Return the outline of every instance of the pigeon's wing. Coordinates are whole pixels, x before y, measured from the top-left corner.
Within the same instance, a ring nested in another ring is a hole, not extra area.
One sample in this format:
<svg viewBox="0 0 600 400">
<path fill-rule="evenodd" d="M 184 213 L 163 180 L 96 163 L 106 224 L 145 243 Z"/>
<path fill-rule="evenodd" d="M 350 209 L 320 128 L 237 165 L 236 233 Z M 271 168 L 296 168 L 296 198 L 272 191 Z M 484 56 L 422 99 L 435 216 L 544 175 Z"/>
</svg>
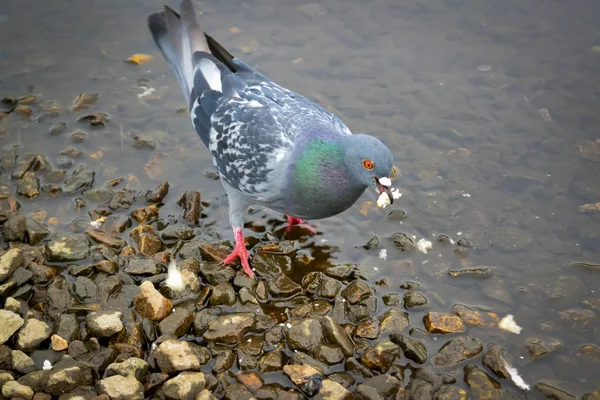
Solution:
<svg viewBox="0 0 600 400">
<path fill-rule="evenodd" d="M 232 61 L 238 67 L 235 72 L 235 75 L 243 79 L 249 86 L 248 90 L 258 96 L 265 97 L 276 103 L 283 108 L 285 113 L 291 116 L 297 116 L 302 115 L 307 123 L 321 125 L 325 128 L 333 129 L 344 134 L 351 134 L 350 130 L 341 119 L 312 100 L 304 96 L 278 85 L 260 72 L 237 58 L 233 58 Z"/>
<path fill-rule="evenodd" d="M 247 87 L 242 91 L 231 97 L 221 97 L 221 101 L 210 117 L 211 124 L 209 144 L 209 148 L 213 156 L 213 161 L 224 182 L 232 188 L 247 196 L 261 200 L 273 200 L 280 195 L 287 164 L 293 148 L 293 129 L 289 120 L 280 106 L 269 99 L 254 93 Z"/>
</svg>

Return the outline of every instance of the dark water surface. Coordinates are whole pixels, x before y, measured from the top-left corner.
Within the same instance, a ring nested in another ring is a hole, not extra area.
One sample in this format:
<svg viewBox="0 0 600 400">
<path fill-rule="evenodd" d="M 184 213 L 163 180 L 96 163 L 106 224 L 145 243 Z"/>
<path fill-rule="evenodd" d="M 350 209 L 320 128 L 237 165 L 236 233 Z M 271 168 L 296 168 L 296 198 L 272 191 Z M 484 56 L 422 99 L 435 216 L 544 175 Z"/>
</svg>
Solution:
<svg viewBox="0 0 600 400">
<path fill-rule="evenodd" d="M 235 54 L 285 86 L 310 96 L 338 114 L 354 132 L 368 132 L 380 138 L 391 147 L 401 175 L 394 181 L 404 196 L 386 211 L 362 205 L 376 198 L 370 191 L 354 207 L 337 217 L 315 222 L 320 234 L 306 242 L 309 247 L 328 246 L 331 263 L 357 263 L 370 283 L 386 278 L 377 295 L 399 291 L 400 282 L 418 281 L 431 304 L 422 313 L 410 312 L 415 322 L 427 311 L 447 312 L 458 303 L 504 315 L 511 313 L 523 330 L 519 336 L 496 328 L 469 327 L 469 335 L 502 345 L 512 356 L 525 381 L 532 385 L 544 379 L 578 396 L 600 389 L 600 359 L 581 354 L 581 345 L 600 345 L 600 304 L 600 271 L 572 266 L 576 262 L 600 263 L 600 211 L 581 213 L 578 206 L 600 202 L 600 141 L 600 81 L 600 11 L 599 1 L 519 1 L 429 0 L 385 1 L 329 0 L 318 3 L 266 1 L 198 1 L 203 27 Z M 108 127 L 91 129 L 76 120 L 82 113 L 63 112 L 60 117 L 39 122 L 17 113 L 10 113 L 1 145 L 19 144 L 21 152 L 44 153 L 53 163 L 62 148 L 73 143 L 69 133 L 79 128 L 88 132 L 84 141 L 74 144 L 86 152 L 79 160 L 95 170 L 97 186 L 123 175 L 133 188 L 153 188 L 164 178 L 171 183 L 170 200 L 160 214 L 180 215 L 175 200 L 186 190 L 199 190 L 209 206 L 201 223 L 207 237 L 231 238 L 227 215 L 227 201 L 220 183 L 204 175 L 213 168 L 208 153 L 193 131 L 188 117 L 176 111 L 185 105 L 173 74 L 154 46 L 146 26 L 146 15 L 160 8 L 165 1 L 66 1 L 3 0 L 0 6 L 0 97 L 37 94 L 66 108 L 80 92 L 97 92 L 100 100 L 89 110 L 109 113 Z M 41 196 L 32 202 L 20 198 L 23 214 L 42 208 L 59 221 L 52 230 L 66 230 L 78 214 L 73 199 L 67 196 L 48 201 Z M 399 252 L 390 238 L 395 231 L 434 242 L 429 254 Z M 525 345 L 531 339 L 562 342 L 561 347 L 543 358 L 532 360 Z M 282 229 L 283 217 L 259 209 L 247 219 L 265 230 Z M 492 267 L 488 278 L 450 277 L 446 270 L 483 265 Z M 435 240 L 442 233 L 457 241 L 464 237 L 473 247 L 467 256 L 459 257 L 450 245 Z M 361 246 L 376 234 L 387 251 L 387 261 L 377 257 L 380 249 L 364 250 Z M 154 59 L 138 67 L 123 61 L 134 53 L 150 53 Z M 48 127 L 58 120 L 68 123 L 66 133 L 50 137 Z M 393 207 L 407 212 L 402 223 L 384 219 Z M 155 150 L 134 148 L 135 136 L 156 142 Z M 149 172 L 143 168 L 155 154 L 164 154 L 157 169 Z M 446 341 L 427 339 L 430 355 Z M 571 317 L 577 313 L 587 315 L 583 320 Z M 520 390 L 503 380 L 503 387 Z M 399 263 L 410 259 L 412 267 Z"/>
</svg>

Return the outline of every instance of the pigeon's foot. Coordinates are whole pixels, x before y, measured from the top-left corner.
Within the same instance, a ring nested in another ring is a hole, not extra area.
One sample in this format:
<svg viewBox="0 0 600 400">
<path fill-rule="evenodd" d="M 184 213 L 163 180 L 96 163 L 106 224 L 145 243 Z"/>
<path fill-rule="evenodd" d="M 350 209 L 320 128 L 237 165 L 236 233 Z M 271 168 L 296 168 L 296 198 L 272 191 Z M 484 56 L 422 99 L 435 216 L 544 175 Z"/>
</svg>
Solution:
<svg viewBox="0 0 600 400">
<path fill-rule="evenodd" d="M 307 225 L 307 230 L 309 230 L 311 234 L 314 234 L 315 232 L 308 224 L 307 222 L 299 218 L 294 217 L 287 215 L 286 215 L 288 222 L 288 224 L 286 228 L 286 233 L 288 233 L 292 230 L 293 226 L 301 224 Z"/>
<path fill-rule="evenodd" d="M 250 267 L 249 262 L 249 255 L 245 245 L 242 230 L 234 228 L 235 243 L 235 247 L 232 253 L 223 260 L 223 263 L 226 264 L 230 263 L 239 257 L 243 268 L 246 274 L 251 278 L 255 278 L 255 274 Z"/>
</svg>

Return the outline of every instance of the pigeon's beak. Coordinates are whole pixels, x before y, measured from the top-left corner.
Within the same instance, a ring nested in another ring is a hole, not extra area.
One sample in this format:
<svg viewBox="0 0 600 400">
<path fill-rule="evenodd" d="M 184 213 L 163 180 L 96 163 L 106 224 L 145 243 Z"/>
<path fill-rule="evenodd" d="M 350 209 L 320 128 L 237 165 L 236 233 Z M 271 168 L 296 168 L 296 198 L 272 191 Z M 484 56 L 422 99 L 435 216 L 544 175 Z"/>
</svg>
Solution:
<svg viewBox="0 0 600 400">
<path fill-rule="evenodd" d="M 391 182 L 390 178 L 386 177 L 381 177 L 383 178 L 374 178 L 375 182 L 376 188 L 379 194 L 386 192 L 390 200 L 390 204 L 393 203 L 394 198 L 391 189 Z"/>
</svg>

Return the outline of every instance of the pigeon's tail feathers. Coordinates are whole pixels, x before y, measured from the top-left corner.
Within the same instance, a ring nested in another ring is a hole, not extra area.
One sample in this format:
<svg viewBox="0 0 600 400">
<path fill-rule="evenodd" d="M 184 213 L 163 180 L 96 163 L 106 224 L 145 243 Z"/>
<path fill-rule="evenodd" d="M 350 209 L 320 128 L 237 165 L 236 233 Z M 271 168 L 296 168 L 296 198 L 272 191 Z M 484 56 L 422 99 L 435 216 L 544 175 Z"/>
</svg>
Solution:
<svg viewBox="0 0 600 400">
<path fill-rule="evenodd" d="M 205 33 L 204 35 L 209 49 L 212 55 L 216 57 L 220 61 L 227 66 L 227 68 L 233 72 L 235 72 L 240 68 L 239 65 L 234 62 L 234 56 L 212 37 Z"/>
<path fill-rule="evenodd" d="M 194 84 L 194 53 L 198 52 L 210 55 L 210 49 L 204 34 L 197 22 L 193 5 L 190 0 L 182 0 L 179 14 L 166 5 L 163 11 L 151 14 L 148 18 L 148 25 L 156 44 L 173 69 L 186 98 L 190 101 Z"/>
</svg>

